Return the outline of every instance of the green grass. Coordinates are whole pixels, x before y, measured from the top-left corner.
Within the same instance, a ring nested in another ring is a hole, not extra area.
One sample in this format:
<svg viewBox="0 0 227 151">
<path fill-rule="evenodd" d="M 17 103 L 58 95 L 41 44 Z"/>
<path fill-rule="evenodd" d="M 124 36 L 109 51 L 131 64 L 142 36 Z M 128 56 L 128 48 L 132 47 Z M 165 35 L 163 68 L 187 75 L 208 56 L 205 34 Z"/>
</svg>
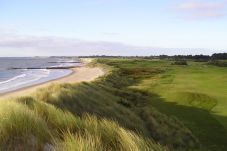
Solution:
<svg viewBox="0 0 227 151">
<path fill-rule="evenodd" d="M 38 150 L 44 150 L 44 148 L 52 148 L 56 150 L 75 151 L 73 150 L 83 151 L 122 150 L 139 151 L 139 150 L 162 151 L 168 151 L 167 148 L 156 143 L 121 127 L 115 122 L 103 118 L 99 120 L 96 116 L 85 115 L 81 117 L 75 116 L 70 113 L 58 109 L 52 105 L 36 100 L 30 97 L 25 97 L 0 103 L 0 150 Z"/>
<path fill-rule="evenodd" d="M 72 85 L 68 84 L 58 85 L 53 85 L 47 88 L 42 89 L 37 92 L 36 97 L 37 100 L 41 100 L 54 105 L 64 110 L 69 111 L 75 115 L 82 116 L 85 112 L 96 116 L 100 118 L 105 118 L 112 119 L 118 122 L 121 126 L 133 131 L 138 134 L 142 134 L 144 136 L 154 140 L 164 145 L 167 145 L 171 148 L 182 150 L 194 149 L 199 147 L 199 143 L 192 133 L 178 120 L 176 118 L 172 118 L 160 113 L 156 109 L 152 107 L 149 100 L 142 93 L 130 90 L 127 87 L 135 82 L 132 78 L 125 77 L 121 76 L 122 73 L 117 70 L 111 74 L 103 78 L 98 81 L 91 83 L 84 83 Z M 157 72 L 161 72 L 158 69 Z"/>
<path fill-rule="evenodd" d="M 176 102 L 181 105 L 192 106 L 203 109 L 208 110 L 215 116 L 227 116 L 227 94 L 226 96 L 227 89 L 226 84 L 227 86 L 227 79 L 226 81 L 227 73 L 227 68 L 217 67 L 201 63 L 193 63 L 192 61 L 189 67 L 169 67 L 168 71 L 151 78 L 146 79 L 137 86 L 144 90 L 148 90 L 153 93 L 156 93 L 168 101 L 172 102 Z M 226 121 L 218 120 L 227 128 Z"/>
<path fill-rule="evenodd" d="M 120 68 L 126 72 L 125 76 L 137 79 L 137 83 L 129 87 L 137 91 L 141 91 L 147 94 L 153 107 L 156 107 L 159 111 L 168 115 L 174 116 L 181 120 L 193 133 L 200 140 L 203 150 L 227 150 L 226 139 L 227 141 L 227 133 L 226 129 L 227 115 L 226 111 L 227 105 L 227 86 L 226 76 L 227 72 L 227 68 L 213 66 L 203 63 L 189 62 L 189 66 L 183 66 L 171 65 L 171 61 L 133 60 L 106 60 L 102 62 Z M 134 71 L 140 71 L 138 72 L 132 72 Z"/>
<path fill-rule="evenodd" d="M 227 61 L 225 60 L 212 60 L 208 62 L 210 65 L 214 65 L 220 67 L 227 67 Z"/>
<path fill-rule="evenodd" d="M 44 144 L 44 143 L 49 141 L 51 137 L 50 132 L 45 122 L 33 112 L 26 107 L 25 105 L 19 104 L 15 102 L 1 102 L 0 105 L 0 138 L 0 149 L 3 150 L 13 150 L 13 148 L 19 148 L 19 147 L 23 148 L 27 150 L 34 148 L 40 149 Z"/>
<path fill-rule="evenodd" d="M 129 151 L 132 150 L 136 151 L 145 150 L 158 150 L 156 151 L 163 150 L 168 150 L 158 145 L 154 145 L 151 141 L 143 139 L 143 138 L 137 135 L 136 134 L 123 129 L 119 125 L 114 122 L 109 121 L 105 119 L 99 120 L 97 118 L 89 116 L 86 116 L 82 122 L 83 127 L 81 127 L 82 134 L 78 135 L 74 135 L 69 132 L 64 135 L 64 141 L 59 143 L 59 146 L 58 146 L 60 150 L 70 150 L 68 151 L 77 150 L 98 150 L 96 151 L 109 150 Z"/>
<path fill-rule="evenodd" d="M 202 63 L 188 62 L 187 66 L 172 65 L 171 61 L 137 59 L 99 59 L 92 65 L 104 65 L 108 71 L 107 75 L 91 83 L 69 84 L 53 85 L 39 90 L 31 97 L 16 98 L 15 100 L 5 101 L 0 102 L 0 150 L 12 150 L 19 148 L 22 150 L 41 150 L 49 147 L 58 150 L 77 150 L 81 151 L 92 150 L 102 151 L 103 150 L 138 151 L 142 150 L 161 151 L 169 150 L 190 151 L 194 150 L 213 151 L 223 151 L 227 150 L 226 142 L 227 138 L 226 123 L 226 90 L 226 68 L 213 66 Z"/>
</svg>

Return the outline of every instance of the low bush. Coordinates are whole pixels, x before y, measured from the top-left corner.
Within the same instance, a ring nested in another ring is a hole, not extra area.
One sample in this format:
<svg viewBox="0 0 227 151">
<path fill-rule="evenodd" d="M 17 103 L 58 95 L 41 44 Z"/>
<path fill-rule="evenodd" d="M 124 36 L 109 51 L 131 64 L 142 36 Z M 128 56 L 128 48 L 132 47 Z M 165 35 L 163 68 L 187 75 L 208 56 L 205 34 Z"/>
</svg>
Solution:
<svg viewBox="0 0 227 151">
<path fill-rule="evenodd" d="M 209 65 L 213 65 L 221 67 L 227 67 L 227 61 L 221 60 L 212 60 L 208 62 Z"/>
<path fill-rule="evenodd" d="M 176 60 L 176 61 L 171 64 L 173 65 L 188 65 L 187 61 L 185 60 Z"/>
</svg>

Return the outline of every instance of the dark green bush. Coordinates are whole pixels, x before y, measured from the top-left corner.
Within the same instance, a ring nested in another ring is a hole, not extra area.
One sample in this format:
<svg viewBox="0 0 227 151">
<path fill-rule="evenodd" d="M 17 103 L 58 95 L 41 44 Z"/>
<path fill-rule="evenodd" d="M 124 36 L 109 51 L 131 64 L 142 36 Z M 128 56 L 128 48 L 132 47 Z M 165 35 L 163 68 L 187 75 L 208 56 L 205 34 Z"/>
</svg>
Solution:
<svg viewBox="0 0 227 151">
<path fill-rule="evenodd" d="M 187 61 L 185 60 L 176 60 L 176 61 L 171 64 L 173 65 L 188 65 Z"/>
<path fill-rule="evenodd" d="M 208 64 L 217 66 L 222 67 L 227 67 L 227 61 L 221 60 L 212 60 L 208 62 Z"/>
</svg>

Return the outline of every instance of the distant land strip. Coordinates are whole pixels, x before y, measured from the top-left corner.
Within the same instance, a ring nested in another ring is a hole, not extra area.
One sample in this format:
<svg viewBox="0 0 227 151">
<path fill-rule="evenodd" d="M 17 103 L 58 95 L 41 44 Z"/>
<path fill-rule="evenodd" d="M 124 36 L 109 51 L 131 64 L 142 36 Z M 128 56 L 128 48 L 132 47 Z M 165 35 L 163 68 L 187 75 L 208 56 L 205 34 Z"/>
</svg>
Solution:
<svg viewBox="0 0 227 151">
<path fill-rule="evenodd" d="M 23 70 L 24 69 L 69 69 L 74 68 L 79 66 L 68 66 L 66 67 L 36 67 L 22 68 L 13 68 L 15 67 L 11 68 L 7 68 L 10 70 L 14 70 L 19 69 Z"/>
<path fill-rule="evenodd" d="M 67 62 L 61 61 L 63 62 L 47 62 L 50 63 L 82 63 L 79 61 Z"/>
</svg>

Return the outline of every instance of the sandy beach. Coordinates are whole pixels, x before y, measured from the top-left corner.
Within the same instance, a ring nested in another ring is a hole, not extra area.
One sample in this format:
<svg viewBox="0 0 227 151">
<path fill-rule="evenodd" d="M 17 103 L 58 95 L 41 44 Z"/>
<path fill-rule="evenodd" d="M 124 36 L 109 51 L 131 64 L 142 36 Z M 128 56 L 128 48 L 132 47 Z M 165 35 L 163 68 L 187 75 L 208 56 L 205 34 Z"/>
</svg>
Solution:
<svg viewBox="0 0 227 151">
<path fill-rule="evenodd" d="M 101 68 L 97 67 L 87 67 L 86 64 L 80 67 L 76 67 L 71 69 L 73 71 L 70 75 L 57 79 L 43 83 L 27 87 L 23 88 L 10 92 L 5 93 L 0 95 L 0 99 L 4 99 L 13 97 L 29 95 L 36 91 L 37 89 L 45 87 L 50 85 L 54 83 L 59 83 L 57 84 L 64 83 L 72 83 L 85 82 L 89 82 L 103 75 L 104 75 L 104 71 Z"/>
</svg>

